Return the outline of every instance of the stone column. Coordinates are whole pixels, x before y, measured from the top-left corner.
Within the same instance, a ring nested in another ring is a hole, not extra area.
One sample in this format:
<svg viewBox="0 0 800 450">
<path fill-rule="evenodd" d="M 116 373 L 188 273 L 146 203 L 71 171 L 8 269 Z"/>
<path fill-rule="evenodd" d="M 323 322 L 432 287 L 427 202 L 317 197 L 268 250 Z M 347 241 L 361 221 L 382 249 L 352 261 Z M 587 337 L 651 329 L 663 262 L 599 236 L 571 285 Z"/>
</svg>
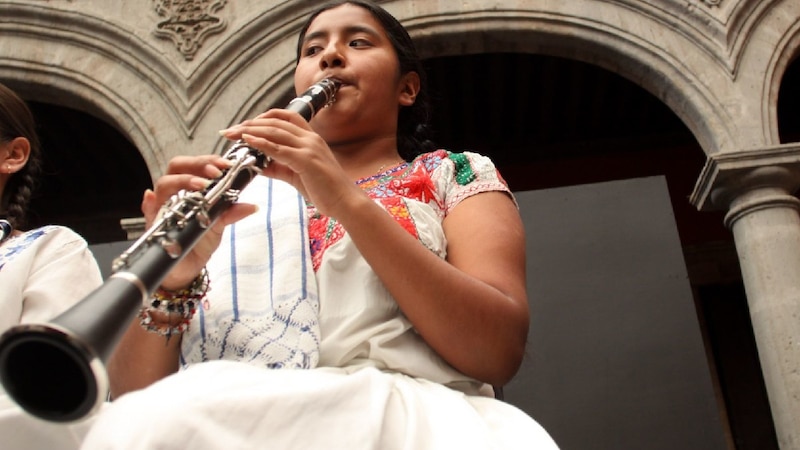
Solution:
<svg viewBox="0 0 800 450">
<path fill-rule="evenodd" d="M 692 201 L 700 210 L 727 208 L 726 224 L 733 232 L 761 364 L 779 444 L 782 449 L 800 449 L 800 201 L 793 195 L 800 186 L 800 144 L 791 144 L 757 150 L 710 156 L 692 196 Z"/>
</svg>

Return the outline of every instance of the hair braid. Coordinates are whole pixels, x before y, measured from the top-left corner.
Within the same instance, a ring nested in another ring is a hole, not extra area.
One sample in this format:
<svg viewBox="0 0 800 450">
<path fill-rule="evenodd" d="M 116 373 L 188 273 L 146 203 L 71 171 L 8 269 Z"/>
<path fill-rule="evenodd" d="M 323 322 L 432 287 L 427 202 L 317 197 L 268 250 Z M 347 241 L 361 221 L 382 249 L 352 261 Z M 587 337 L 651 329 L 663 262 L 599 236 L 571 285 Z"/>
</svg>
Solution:
<svg viewBox="0 0 800 450">
<path fill-rule="evenodd" d="M 40 169 L 39 160 L 33 162 L 29 161 L 28 164 L 11 179 L 6 187 L 8 192 L 6 209 L 5 207 L 6 218 L 15 229 L 24 228 L 27 224 L 27 209 L 34 190 L 36 186 L 36 182 Z"/>
</svg>

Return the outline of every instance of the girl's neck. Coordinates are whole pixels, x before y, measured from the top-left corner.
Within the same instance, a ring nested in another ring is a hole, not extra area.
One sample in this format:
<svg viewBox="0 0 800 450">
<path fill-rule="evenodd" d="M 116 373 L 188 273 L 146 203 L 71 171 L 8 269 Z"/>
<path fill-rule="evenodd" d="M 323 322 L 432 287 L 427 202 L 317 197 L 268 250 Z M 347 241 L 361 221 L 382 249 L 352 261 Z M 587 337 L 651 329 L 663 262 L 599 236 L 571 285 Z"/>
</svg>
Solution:
<svg viewBox="0 0 800 450">
<path fill-rule="evenodd" d="M 347 143 L 334 144 L 330 146 L 338 162 L 353 181 L 374 175 L 403 161 L 396 148 L 396 141 L 393 137 L 384 139 L 377 139 L 369 142 Z"/>
</svg>

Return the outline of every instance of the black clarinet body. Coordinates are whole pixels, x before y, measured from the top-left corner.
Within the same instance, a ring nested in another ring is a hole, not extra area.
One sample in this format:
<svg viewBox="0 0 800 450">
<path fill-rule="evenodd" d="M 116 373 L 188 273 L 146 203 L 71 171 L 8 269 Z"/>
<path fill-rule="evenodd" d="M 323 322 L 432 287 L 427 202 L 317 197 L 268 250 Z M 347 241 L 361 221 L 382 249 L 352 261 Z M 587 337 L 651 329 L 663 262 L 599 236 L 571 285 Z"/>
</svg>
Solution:
<svg viewBox="0 0 800 450">
<path fill-rule="evenodd" d="M 185 257 L 220 215 L 238 200 L 239 193 L 270 163 L 268 158 L 242 141 L 236 141 L 224 154 L 233 164 L 205 189 L 197 192 L 182 191 L 172 197 L 163 207 L 158 219 L 146 232 L 113 262 L 111 277 L 83 299 L 48 323 L 17 325 L 0 336 L 0 381 L 11 398 L 28 413 L 45 420 L 57 422 L 70 422 L 80 420 L 94 413 L 107 398 L 109 386 L 105 363 L 141 306 L 145 304 L 172 268 Z M 341 82 L 324 78 L 286 106 L 309 120 L 321 109 L 334 101 Z"/>
</svg>

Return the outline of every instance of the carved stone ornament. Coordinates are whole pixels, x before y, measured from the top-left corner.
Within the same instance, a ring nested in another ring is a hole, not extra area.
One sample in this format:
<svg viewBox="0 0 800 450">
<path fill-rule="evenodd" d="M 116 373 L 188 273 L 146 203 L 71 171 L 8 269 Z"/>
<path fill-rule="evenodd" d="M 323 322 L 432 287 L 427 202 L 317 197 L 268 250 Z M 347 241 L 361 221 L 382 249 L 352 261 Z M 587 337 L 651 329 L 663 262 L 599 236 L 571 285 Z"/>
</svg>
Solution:
<svg viewBox="0 0 800 450">
<path fill-rule="evenodd" d="M 154 0 L 156 13 L 165 19 L 157 24 L 155 32 L 156 36 L 171 39 L 186 60 L 192 60 L 206 37 L 224 30 L 226 24 L 223 18 L 214 14 L 226 4 L 226 0 Z"/>
<path fill-rule="evenodd" d="M 702 0 L 702 3 L 712 7 L 718 6 L 721 4 L 722 0 Z"/>
</svg>

